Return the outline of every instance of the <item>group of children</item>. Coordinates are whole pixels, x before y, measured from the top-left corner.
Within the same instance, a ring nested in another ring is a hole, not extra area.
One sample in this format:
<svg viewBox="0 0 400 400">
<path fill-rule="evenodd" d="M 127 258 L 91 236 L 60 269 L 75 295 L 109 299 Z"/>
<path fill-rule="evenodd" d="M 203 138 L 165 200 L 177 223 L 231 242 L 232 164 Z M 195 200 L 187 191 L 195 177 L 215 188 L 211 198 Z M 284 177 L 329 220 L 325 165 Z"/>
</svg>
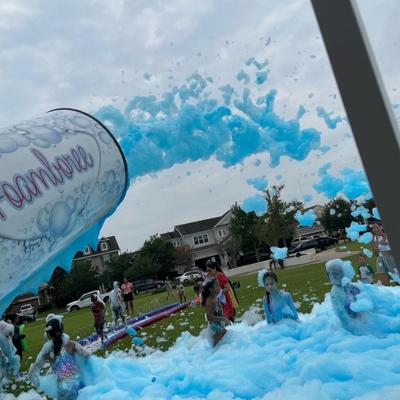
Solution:
<svg viewBox="0 0 400 400">
<path fill-rule="evenodd" d="M 217 345 L 227 332 L 225 326 L 233 322 L 231 305 L 226 300 L 226 288 L 223 283 L 223 277 L 221 283 L 213 271 L 214 266 L 207 266 L 207 279 L 203 282 L 201 293 L 196 298 L 205 308 L 209 331 L 213 346 Z M 344 262 L 340 260 L 332 260 L 326 264 L 328 277 L 332 284 L 331 298 L 333 308 L 345 328 L 351 330 L 347 321 L 357 316 L 358 306 L 361 302 L 356 306 L 357 297 L 361 291 L 357 286 L 350 282 L 355 274 L 350 262 Z M 299 321 L 297 310 L 290 293 L 279 289 L 277 273 L 265 270 L 258 271 L 258 284 L 266 289 L 263 299 L 263 306 L 265 318 L 268 324 L 273 324 L 285 319 Z M 360 280 L 363 284 L 373 284 L 373 270 L 364 255 L 360 254 L 358 258 L 358 268 Z"/>
</svg>

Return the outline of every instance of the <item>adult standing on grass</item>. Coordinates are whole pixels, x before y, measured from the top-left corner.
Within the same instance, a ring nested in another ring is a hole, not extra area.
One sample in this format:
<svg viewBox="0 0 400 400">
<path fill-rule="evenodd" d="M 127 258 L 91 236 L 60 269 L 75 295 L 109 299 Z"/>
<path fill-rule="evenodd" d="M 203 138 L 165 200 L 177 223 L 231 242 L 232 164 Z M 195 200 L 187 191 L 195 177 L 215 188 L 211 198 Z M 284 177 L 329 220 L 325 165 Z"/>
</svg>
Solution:
<svg viewBox="0 0 400 400">
<path fill-rule="evenodd" d="M 229 319 L 234 322 L 235 311 L 233 306 L 234 302 L 234 294 L 230 284 L 228 278 L 217 263 L 214 261 L 209 260 L 206 264 L 207 276 L 212 279 L 216 279 L 218 282 L 222 292 L 225 298 L 225 302 L 221 301 L 224 314 Z"/>
<path fill-rule="evenodd" d="M 134 312 L 133 307 L 133 303 L 134 287 L 133 283 L 129 282 L 127 278 L 125 276 L 123 279 L 123 283 L 121 287 L 123 294 L 123 298 L 126 310 L 127 310 L 128 315 L 133 316 Z"/>
<path fill-rule="evenodd" d="M 113 284 L 113 289 L 110 294 L 110 299 L 114 320 L 114 324 L 116 324 L 119 318 L 121 318 L 124 325 L 126 326 L 126 324 L 124 314 L 124 308 L 125 306 L 123 301 L 122 292 L 117 281 L 116 280 Z"/>
<path fill-rule="evenodd" d="M 97 294 L 92 294 L 91 299 L 92 303 L 90 307 L 94 317 L 94 325 L 96 332 L 99 336 L 101 340 L 101 343 L 103 346 L 104 342 L 104 327 L 105 321 L 106 307 L 104 303 L 98 298 Z"/>
</svg>

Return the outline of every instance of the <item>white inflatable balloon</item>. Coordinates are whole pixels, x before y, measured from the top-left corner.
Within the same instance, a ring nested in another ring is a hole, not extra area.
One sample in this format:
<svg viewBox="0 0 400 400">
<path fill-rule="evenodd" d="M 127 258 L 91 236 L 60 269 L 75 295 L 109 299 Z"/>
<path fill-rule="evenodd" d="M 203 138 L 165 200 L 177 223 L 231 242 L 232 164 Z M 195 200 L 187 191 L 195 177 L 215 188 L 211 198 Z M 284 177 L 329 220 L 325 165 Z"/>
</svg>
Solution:
<svg viewBox="0 0 400 400">
<path fill-rule="evenodd" d="M 77 110 L 67 109 L 57 109 L 35 119 L 22 122 L 8 128 L 0 130 L 0 317 L 8 305 L 17 295 L 27 291 L 37 291 L 41 283 L 49 279 L 55 267 L 60 266 L 68 271 L 76 251 L 83 250 L 87 245 L 96 246 L 99 232 L 105 219 L 111 214 L 122 200 L 127 190 L 128 180 L 126 162 L 119 145 L 107 128 L 93 117 Z"/>
</svg>

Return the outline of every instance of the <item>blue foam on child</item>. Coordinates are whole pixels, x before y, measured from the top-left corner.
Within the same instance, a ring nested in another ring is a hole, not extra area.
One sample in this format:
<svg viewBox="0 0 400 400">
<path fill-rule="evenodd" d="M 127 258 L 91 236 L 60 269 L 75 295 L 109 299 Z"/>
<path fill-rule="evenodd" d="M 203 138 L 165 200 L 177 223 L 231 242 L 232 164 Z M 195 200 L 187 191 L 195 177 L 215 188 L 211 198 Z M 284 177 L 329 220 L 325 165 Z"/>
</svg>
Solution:
<svg viewBox="0 0 400 400">
<path fill-rule="evenodd" d="M 308 227 L 313 226 L 315 222 L 317 217 L 314 211 L 314 210 L 311 209 L 304 213 L 303 213 L 299 210 L 295 213 L 294 218 L 298 221 L 300 225 Z"/>
</svg>

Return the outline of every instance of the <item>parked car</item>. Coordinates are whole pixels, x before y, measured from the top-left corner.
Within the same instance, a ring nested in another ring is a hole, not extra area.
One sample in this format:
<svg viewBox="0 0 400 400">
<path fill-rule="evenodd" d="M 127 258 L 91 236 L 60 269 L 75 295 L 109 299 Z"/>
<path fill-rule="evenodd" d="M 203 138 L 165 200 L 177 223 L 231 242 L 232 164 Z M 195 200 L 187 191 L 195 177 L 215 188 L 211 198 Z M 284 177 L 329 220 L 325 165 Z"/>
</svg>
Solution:
<svg viewBox="0 0 400 400">
<path fill-rule="evenodd" d="M 19 318 L 20 322 L 31 322 L 36 320 L 36 309 L 30 304 L 25 304 L 21 306 L 19 311 L 17 314 Z"/>
<path fill-rule="evenodd" d="M 93 294 L 95 294 L 101 299 L 105 302 L 108 302 L 110 297 L 110 293 L 107 293 L 101 294 L 99 290 L 93 290 L 95 291 L 88 292 L 83 294 L 78 300 L 68 303 L 66 309 L 67 312 L 74 311 L 76 311 L 82 308 L 89 307 L 91 304 L 91 298 Z"/>
<path fill-rule="evenodd" d="M 159 289 L 165 285 L 165 282 L 161 280 L 158 280 L 150 278 L 144 278 L 138 280 L 134 282 L 134 290 L 135 294 L 149 290 L 155 289 Z"/>
<path fill-rule="evenodd" d="M 180 283 L 185 284 L 192 282 L 196 282 L 202 280 L 203 280 L 203 275 L 200 271 L 194 270 L 186 272 L 177 278 L 178 279 Z"/>
<path fill-rule="evenodd" d="M 318 251 L 322 251 L 326 249 L 326 248 L 330 246 L 338 243 L 338 240 L 334 238 L 328 237 L 318 237 L 320 238 L 315 238 L 303 241 L 302 241 L 298 244 L 292 247 L 289 251 L 290 254 L 296 254 L 296 256 L 300 255 L 301 252 L 310 249 L 315 248 L 317 252 Z"/>
</svg>

